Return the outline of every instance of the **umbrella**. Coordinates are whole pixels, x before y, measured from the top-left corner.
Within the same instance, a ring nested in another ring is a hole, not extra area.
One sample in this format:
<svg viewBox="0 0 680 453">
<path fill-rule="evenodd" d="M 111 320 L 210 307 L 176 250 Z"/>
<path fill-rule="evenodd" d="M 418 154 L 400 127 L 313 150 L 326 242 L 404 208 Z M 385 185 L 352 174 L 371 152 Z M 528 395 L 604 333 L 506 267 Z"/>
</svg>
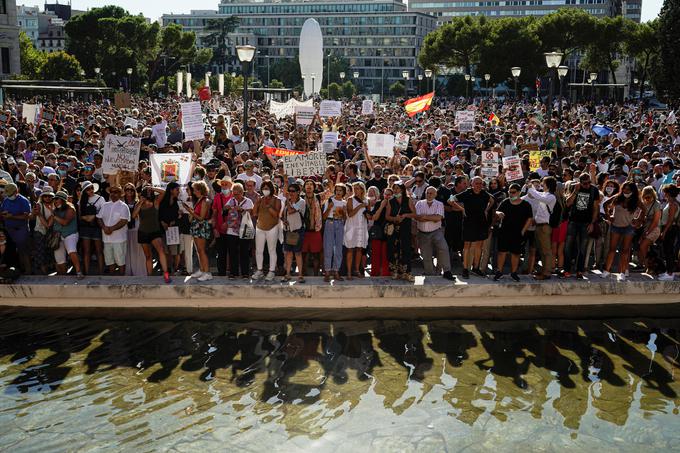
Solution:
<svg viewBox="0 0 680 453">
<path fill-rule="evenodd" d="M 592 131 L 596 134 L 601 137 L 606 136 L 613 132 L 614 131 L 610 128 L 606 126 L 598 124 L 592 127 Z"/>
</svg>

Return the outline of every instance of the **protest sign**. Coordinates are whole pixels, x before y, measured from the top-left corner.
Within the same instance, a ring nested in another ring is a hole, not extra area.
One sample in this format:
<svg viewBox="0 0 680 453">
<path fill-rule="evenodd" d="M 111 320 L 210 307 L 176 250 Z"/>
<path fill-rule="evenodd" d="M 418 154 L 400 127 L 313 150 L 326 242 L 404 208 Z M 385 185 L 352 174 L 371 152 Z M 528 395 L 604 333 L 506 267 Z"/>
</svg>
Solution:
<svg viewBox="0 0 680 453">
<path fill-rule="evenodd" d="M 284 117 L 293 115 L 295 111 L 295 106 L 302 106 L 313 107 L 313 99 L 311 98 L 306 101 L 302 102 L 296 100 L 291 98 L 291 99 L 284 103 L 274 101 L 270 101 L 269 113 L 275 115 L 278 120 Z"/>
<path fill-rule="evenodd" d="M 205 132 L 200 102 L 190 102 L 186 103 L 181 103 L 182 129 L 185 135 L 184 141 L 203 140 Z"/>
<path fill-rule="evenodd" d="M 282 157 L 285 172 L 288 176 L 297 177 L 321 175 L 325 172 L 327 163 L 325 154 L 323 152 L 315 151 L 304 154 L 291 155 Z"/>
<path fill-rule="evenodd" d="M 487 177 L 493 177 L 498 176 L 499 164 L 499 156 L 497 152 L 489 151 L 483 151 L 481 156 L 482 160 L 482 166 L 481 170 L 482 176 Z"/>
<path fill-rule="evenodd" d="M 294 107 L 296 119 L 296 125 L 302 125 L 307 126 L 311 124 L 313 120 L 316 113 L 314 106 L 306 106 L 298 105 Z"/>
<path fill-rule="evenodd" d="M 277 148 L 265 146 L 264 149 L 265 154 L 272 156 L 279 157 L 293 155 L 305 154 L 301 151 L 290 150 L 283 148 Z"/>
<path fill-rule="evenodd" d="M 406 134 L 401 133 L 397 133 L 395 139 L 395 148 L 402 150 L 406 150 L 407 149 L 410 138 L 410 136 Z"/>
<path fill-rule="evenodd" d="M 248 143 L 242 142 L 235 144 L 235 152 L 238 154 L 245 152 L 248 152 L 250 148 Z"/>
<path fill-rule="evenodd" d="M 114 104 L 117 109 L 131 108 L 131 98 L 130 93 L 123 92 L 119 92 L 114 94 Z"/>
<path fill-rule="evenodd" d="M 180 153 L 176 154 L 168 153 L 150 154 L 150 161 L 152 169 L 152 184 L 157 187 L 165 188 L 169 182 L 176 182 L 181 185 L 186 185 L 190 182 L 191 174 L 191 163 L 192 157 L 191 153 Z"/>
<path fill-rule="evenodd" d="M 180 240 L 179 227 L 175 226 L 171 226 L 167 228 L 166 233 L 166 245 L 178 245 L 180 244 Z"/>
<path fill-rule="evenodd" d="M 135 119 L 130 117 L 126 117 L 124 124 L 124 126 L 130 126 L 134 129 L 137 129 L 139 123 L 138 120 Z"/>
<path fill-rule="evenodd" d="M 530 171 L 536 171 L 540 166 L 540 161 L 545 157 L 551 157 L 551 151 L 530 151 Z"/>
<path fill-rule="evenodd" d="M 201 160 L 204 165 L 208 164 L 214 157 L 214 153 L 216 149 L 217 148 L 213 145 L 206 148 L 201 156 Z"/>
<path fill-rule="evenodd" d="M 324 132 L 322 135 L 322 143 L 326 144 L 327 143 L 332 144 L 334 150 L 337 146 L 338 139 L 339 135 L 338 132 L 327 131 L 329 132 Z"/>
<path fill-rule="evenodd" d="M 42 118 L 44 121 L 51 122 L 54 120 L 55 114 L 52 112 L 43 112 Z"/>
<path fill-rule="evenodd" d="M 471 110 L 460 110 L 455 112 L 455 127 L 461 132 L 470 132 L 474 130 L 475 118 L 475 112 Z"/>
<path fill-rule="evenodd" d="M 373 100 L 363 100 L 362 105 L 362 109 L 361 114 L 364 115 L 373 115 L 374 113 L 373 104 Z"/>
<path fill-rule="evenodd" d="M 509 182 L 521 179 L 523 178 L 523 174 L 521 166 L 521 161 L 519 156 L 511 156 L 503 158 L 503 168 L 506 170 L 505 175 L 507 181 Z"/>
<path fill-rule="evenodd" d="M 105 175 L 113 175 L 117 174 L 119 170 L 134 172 L 138 170 L 139 154 L 141 143 L 141 138 L 137 138 L 124 136 L 106 135 L 104 145 L 104 153 L 102 165 L 102 170 Z"/>
<path fill-rule="evenodd" d="M 22 118 L 25 119 L 27 124 L 37 124 L 38 122 L 39 112 L 42 106 L 39 104 L 28 104 L 24 103 L 22 107 Z"/>
<path fill-rule="evenodd" d="M 375 156 L 392 157 L 394 154 L 395 137 L 390 134 L 377 134 L 369 133 L 367 137 L 368 155 Z"/>
<path fill-rule="evenodd" d="M 324 100 L 320 103 L 319 116 L 324 117 L 336 117 L 341 115 L 342 104 L 340 101 Z"/>
<path fill-rule="evenodd" d="M 336 144 L 331 142 L 325 142 L 321 144 L 322 146 L 322 150 L 323 150 L 325 154 L 332 154 L 336 149 Z"/>
</svg>

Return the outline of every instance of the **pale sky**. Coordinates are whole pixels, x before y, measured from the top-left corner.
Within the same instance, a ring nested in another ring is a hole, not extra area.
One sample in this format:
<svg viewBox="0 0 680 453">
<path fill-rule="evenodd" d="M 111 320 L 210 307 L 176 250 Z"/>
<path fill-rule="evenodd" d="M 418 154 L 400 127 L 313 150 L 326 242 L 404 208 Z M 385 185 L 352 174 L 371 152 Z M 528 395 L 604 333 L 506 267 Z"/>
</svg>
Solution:
<svg viewBox="0 0 680 453">
<path fill-rule="evenodd" d="M 164 13 L 188 13 L 192 10 L 217 10 L 219 2 L 219 0 L 165 0 L 161 1 L 157 0 L 120 0 L 116 1 L 106 0 L 72 0 L 73 9 L 86 10 L 93 7 L 103 6 L 109 4 L 115 4 L 124 8 L 133 14 L 142 13 L 146 17 L 156 20 L 160 18 Z M 642 0 L 642 22 L 655 18 L 658 14 L 662 6 L 663 0 Z M 20 0 L 18 3 L 32 6 L 37 0 Z"/>
</svg>

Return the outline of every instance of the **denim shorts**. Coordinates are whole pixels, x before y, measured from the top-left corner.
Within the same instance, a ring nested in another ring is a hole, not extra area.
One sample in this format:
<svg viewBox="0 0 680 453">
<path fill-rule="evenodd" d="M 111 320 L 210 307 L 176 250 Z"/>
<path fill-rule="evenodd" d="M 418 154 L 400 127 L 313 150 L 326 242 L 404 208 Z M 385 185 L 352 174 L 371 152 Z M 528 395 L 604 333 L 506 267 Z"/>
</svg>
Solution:
<svg viewBox="0 0 680 453">
<path fill-rule="evenodd" d="M 635 229 L 631 226 L 623 227 L 619 227 L 612 225 L 610 231 L 613 234 L 617 234 L 625 236 L 630 236 L 634 235 L 635 231 Z"/>
</svg>

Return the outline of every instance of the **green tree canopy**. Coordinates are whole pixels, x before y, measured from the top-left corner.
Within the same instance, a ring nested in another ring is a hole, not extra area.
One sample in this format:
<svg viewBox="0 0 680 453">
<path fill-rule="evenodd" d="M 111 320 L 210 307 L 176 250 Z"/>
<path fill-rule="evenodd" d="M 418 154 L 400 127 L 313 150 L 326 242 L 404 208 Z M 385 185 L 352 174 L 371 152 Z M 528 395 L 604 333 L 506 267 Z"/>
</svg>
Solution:
<svg viewBox="0 0 680 453">
<path fill-rule="evenodd" d="M 581 66 L 587 70 L 597 72 L 604 69 L 609 70 L 613 82 L 616 83 L 616 71 L 620 64 L 619 57 L 622 53 L 624 44 L 633 26 L 633 22 L 620 16 L 613 18 L 606 17 L 594 22 L 593 34 L 591 43 L 586 48 L 586 52 L 581 62 Z"/>
<path fill-rule="evenodd" d="M 229 63 L 235 63 L 236 57 L 230 54 L 227 41 L 228 35 L 236 30 L 239 24 L 239 18 L 232 16 L 226 18 L 212 19 L 207 20 L 205 30 L 208 34 L 202 37 L 202 44 L 212 49 L 212 62 L 219 66 L 223 71 Z"/>
<path fill-rule="evenodd" d="M 338 83 L 334 82 L 328 85 L 328 91 L 329 99 L 339 99 L 342 95 L 342 89 L 341 87 Z"/>
<path fill-rule="evenodd" d="M 45 62 L 45 58 L 46 54 L 35 49 L 33 43 L 23 30 L 21 31 L 19 37 L 20 56 L 21 68 L 21 74 L 22 78 L 33 80 L 40 78 L 40 72 L 41 68 Z"/>
<path fill-rule="evenodd" d="M 449 67 L 463 67 L 469 73 L 474 65 L 479 61 L 480 49 L 489 32 L 489 25 L 484 16 L 467 16 L 463 17 L 457 17 L 426 36 L 419 57 L 420 65 L 425 68 L 433 68 L 437 65 L 443 65 Z"/>
<path fill-rule="evenodd" d="M 534 31 L 542 44 L 542 50 L 545 52 L 556 51 L 562 52 L 565 58 L 567 58 L 576 51 L 585 49 L 592 40 L 595 26 L 596 18 L 582 9 L 570 8 L 563 8 L 554 13 L 549 14 L 535 22 Z M 527 49 L 521 49 L 522 52 Z"/>
<path fill-rule="evenodd" d="M 46 55 L 45 61 L 40 70 L 40 75 L 43 80 L 80 80 L 81 76 L 80 73 L 82 69 L 77 59 L 64 51 L 57 51 Z"/>
<path fill-rule="evenodd" d="M 659 32 L 659 19 L 640 24 L 632 23 L 630 30 L 624 45 L 625 52 L 635 59 L 640 82 L 640 86 L 644 86 L 644 82 L 649 79 L 654 67 L 658 65 L 660 45 Z"/>
<path fill-rule="evenodd" d="M 668 92 L 669 96 L 675 99 L 680 98 L 680 83 L 678 83 L 677 78 L 680 73 L 680 0 L 665 0 L 659 18 L 659 31 L 658 35 L 660 42 L 660 69 L 659 67 L 660 82 Z"/>
<path fill-rule="evenodd" d="M 406 91 L 403 83 L 399 81 L 396 82 L 389 86 L 389 91 L 393 96 L 397 97 L 400 97 L 404 95 Z"/>
<path fill-rule="evenodd" d="M 351 98 L 356 92 L 356 88 L 354 84 L 350 81 L 346 81 L 342 86 L 342 96 L 346 98 Z"/>
</svg>

